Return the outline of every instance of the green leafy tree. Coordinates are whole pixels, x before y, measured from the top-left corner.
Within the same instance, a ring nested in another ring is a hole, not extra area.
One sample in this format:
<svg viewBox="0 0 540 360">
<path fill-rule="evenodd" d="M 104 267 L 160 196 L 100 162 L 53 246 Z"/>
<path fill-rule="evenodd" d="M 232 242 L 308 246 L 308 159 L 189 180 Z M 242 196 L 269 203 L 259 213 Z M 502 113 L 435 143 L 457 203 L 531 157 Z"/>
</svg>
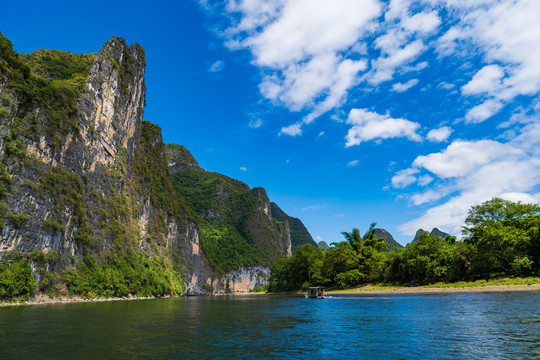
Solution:
<svg viewBox="0 0 540 360">
<path fill-rule="evenodd" d="M 478 205 L 472 207 L 466 220 L 467 227 L 464 227 L 463 232 L 465 236 L 464 241 L 476 248 L 476 254 L 473 265 L 475 273 L 484 276 L 491 276 L 511 273 L 518 274 L 524 274 L 538 267 L 539 253 L 539 243 L 538 230 L 540 223 L 540 204 L 524 204 L 520 202 L 513 202 L 499 198 L 495 198 Z"/>
</svg>

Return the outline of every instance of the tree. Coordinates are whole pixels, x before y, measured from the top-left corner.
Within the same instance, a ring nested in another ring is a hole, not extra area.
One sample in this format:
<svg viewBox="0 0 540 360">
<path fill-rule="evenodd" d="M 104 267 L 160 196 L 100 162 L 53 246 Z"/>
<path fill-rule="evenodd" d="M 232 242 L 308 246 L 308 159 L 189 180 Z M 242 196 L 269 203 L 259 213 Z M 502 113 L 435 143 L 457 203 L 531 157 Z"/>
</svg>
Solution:
<svg viewBox="0 0 540 360">
<path fill-rule="evenodd" d="M 494 198 L 479 205 L 472 207 L 466 220 L 467 227 L 463 228 L 465 242 L 476 247 L 476 254 L 473 264 L 473 272 L 486 276 L 511 273 L 518 274 L 526 273 L 539 266 L 540 249 L 538 231 L 540 223 L 540 204 L 526 204 L 504 200 L 500 198 Z"/>
</svg>

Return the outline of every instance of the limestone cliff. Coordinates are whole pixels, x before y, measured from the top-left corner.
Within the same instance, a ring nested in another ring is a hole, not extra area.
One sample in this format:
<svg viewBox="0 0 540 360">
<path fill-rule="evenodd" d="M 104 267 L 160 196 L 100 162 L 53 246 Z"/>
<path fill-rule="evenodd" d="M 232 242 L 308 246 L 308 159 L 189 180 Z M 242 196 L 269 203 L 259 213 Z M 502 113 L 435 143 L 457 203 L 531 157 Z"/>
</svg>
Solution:
<svg viewBox="0 0 540 360">
<path fill-rule="evenodd" d="M 379 238 L 383 238 L 385 241 L 389 246 L 389 247 L 388 251 L 392 251 L 397 248 L 403 248 L 403 246 L 397 242 L 389 232 L 383 229 L 378 228 L 374 228 L 374 235 Z"/>
<path fill-rule="evenodd" d="M 276 204 L 272 201 L 271 206 L 272 215 L 275 219 L 279 221 L 286 222 L 289 224 L 290 228 L 292 243 L 292 247 L 293 251 L 299 246 L 307 244 L 311 244 L 312 246 L 317 247 L 318 245 L 313 239 L 311 235 L 304 225 L 300 219 L 292 217 L 288 215 Z"/>
<path fill-rule="evenodd" d="M 225 290 L 220 284 L 229 284 L 227 288 L 246 290 L 250 285 L 263 285 L 269 265 L 279 258 L 291 255 L 291 229 L 288 221 L 278 221 L 272 217 L 272 206 L 263 188 L 253 188 L 223 175 L 204 171 L 187 149 L 181 146 L 163 144 L 160 128 L 142 119 L 145 102 L 145 53 L 137 43 L 128 47 L 122 38 L 111 38 L 98 54 L 80 55 L 53 50 L 42 50 L 20 56 L 14 52 L 9 41 L 0 34 L 0 213 L 2 220 L 0 234 L 0 260 L 29 259 L 42 292 L 85 291 L 98 295 L 142 291 L 163 293 L 181 291 L 187 294 L 199 294 Z M 116 272 L 120 280 L 108 279 L 110 288 L 103 289 L 90 281 L 110 270 Z M 146 274 L 140 285 L 132 286 L 140 272 Z M 153 280 L 157 285 L 153 289 L 142 284 Z M 181 277 L 184 285 L 177 285 Z"/>
</svg>

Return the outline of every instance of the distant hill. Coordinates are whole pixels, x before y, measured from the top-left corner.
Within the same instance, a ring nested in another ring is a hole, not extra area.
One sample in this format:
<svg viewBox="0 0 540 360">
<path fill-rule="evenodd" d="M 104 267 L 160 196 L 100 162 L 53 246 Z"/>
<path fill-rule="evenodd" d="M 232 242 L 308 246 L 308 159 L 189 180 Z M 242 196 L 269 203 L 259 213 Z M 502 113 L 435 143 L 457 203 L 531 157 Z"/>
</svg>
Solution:
<svg viewBox="0 0 540 360">
<path fill-rule="evenodd" d="M 375 228 L 374 231 L 375 236 L 380 237 L 378 238 L 383 238 L 385 241 L 389 246 L 389 251 L 393 251 L 396 248 L 403 248 L 403 246 L 397 242 L 389 232 L 383 229 L 377 228 Z"/>
<path fill-rule="evenodd" d="M 320 249 L 324 251 L 325 250 L 329 248 L 329 245 L 324 241 L 320 241 L 318 244 L 318 246 Z"/>
<path fill-rule="evenodd" d="M 316 247 L 318 246 L 300 219 L 292 217 L 286 214 L 278 205 L 271 201 L 271 215 L 273 219 L 279 221 L 284 222 L 288 222 L 290 229 L 290 233 L 292 249 L 293 253 L 297 247 L 308 243 Z"/>
<path fill-rule="evenodd" d="M 442 231 L 437 228 L 433 228 L 430 234 L 436 236 L 443 238 L 443 239 L 450 235 Z M 418 229 L 416 233 L 414 238 L 412 242 L 415 242 L 419 240 L 420 239 L 420 235 L 425 232 L 427 233 L 428 232 L 422 229 Z"/>
</svg>

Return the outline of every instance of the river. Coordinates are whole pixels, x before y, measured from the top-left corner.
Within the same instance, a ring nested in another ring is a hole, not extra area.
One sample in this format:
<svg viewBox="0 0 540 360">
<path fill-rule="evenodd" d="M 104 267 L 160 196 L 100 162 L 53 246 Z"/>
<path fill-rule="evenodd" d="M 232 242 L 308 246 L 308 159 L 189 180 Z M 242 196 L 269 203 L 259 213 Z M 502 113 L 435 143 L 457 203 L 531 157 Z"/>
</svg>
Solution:
<svg viewBox="0 0 540 360">
<path fill-rule="evenodd" d="M 311 300 L 298 296 L 263 295 L 173 298 L 166 299 L 33 305 L 0 308 L 0 359 L 287 359 L 540 359 L 540 292 L 500 293 L 369 295 L 338 296 L 325 300 Z"/>
</svg>

